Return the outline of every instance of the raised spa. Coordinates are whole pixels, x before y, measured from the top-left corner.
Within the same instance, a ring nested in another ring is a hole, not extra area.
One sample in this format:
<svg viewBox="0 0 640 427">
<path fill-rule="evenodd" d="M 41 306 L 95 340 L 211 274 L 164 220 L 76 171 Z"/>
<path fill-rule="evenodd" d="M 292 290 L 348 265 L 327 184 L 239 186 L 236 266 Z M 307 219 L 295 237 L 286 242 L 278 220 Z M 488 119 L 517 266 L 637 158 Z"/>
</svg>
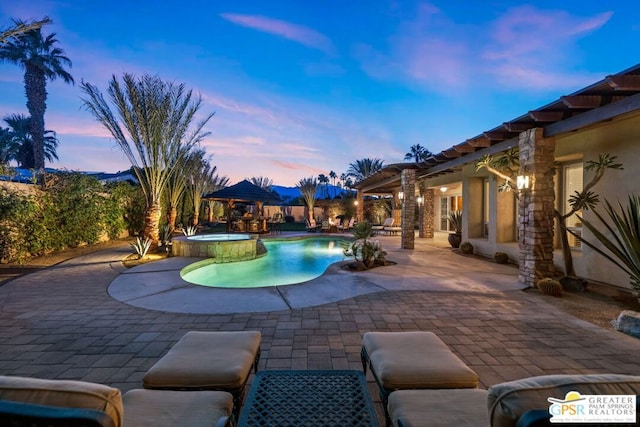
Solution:
<svg viewBox="0 0 640 427">
<path fill-rule="evenodd" d="M 246 234 L 207 234 L 209 235 L 186 236 L 173 237 L 172 242 L 172 256 L 209 258 L 209 262 L 216 263 L 225 263 L 252 260 L 265 254 L 265 248 L 262 241 L 258 240 L 258 235 Z"/>
</svg>

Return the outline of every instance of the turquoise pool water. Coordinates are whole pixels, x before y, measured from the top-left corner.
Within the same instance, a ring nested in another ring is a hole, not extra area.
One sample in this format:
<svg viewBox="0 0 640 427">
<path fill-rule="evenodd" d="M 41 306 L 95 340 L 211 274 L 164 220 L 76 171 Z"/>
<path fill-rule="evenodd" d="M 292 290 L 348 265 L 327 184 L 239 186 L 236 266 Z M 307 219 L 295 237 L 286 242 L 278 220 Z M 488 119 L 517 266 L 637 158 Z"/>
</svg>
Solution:
<svg viewBox="0 0 640 427">
<path fill-rule="evenodd" d="M 264 241 L 267 252 L 267 256 L 248 261 L 220 264 L 208 264 L 194 269 L 186 267 L 181 277 L 186 281 L 203 286 L 233 288 L 245 288 L 279 286 L 304 282 L 321 276 L 330 264 L 347 259 L 344 255 L 342 245 L 343 239 L 331 238 L 307 238 L 302 240 Z"/>
</svg>

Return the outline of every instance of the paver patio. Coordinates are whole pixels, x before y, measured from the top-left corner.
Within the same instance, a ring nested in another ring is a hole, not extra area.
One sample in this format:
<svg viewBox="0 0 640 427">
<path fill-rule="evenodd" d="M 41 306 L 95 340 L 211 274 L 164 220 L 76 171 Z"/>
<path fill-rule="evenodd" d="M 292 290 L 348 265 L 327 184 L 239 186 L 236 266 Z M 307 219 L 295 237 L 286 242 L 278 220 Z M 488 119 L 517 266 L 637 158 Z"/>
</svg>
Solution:
<svg viewBox="0 0 640 427">
<path fill-rule="evenodd" d="M 613 373 L 640 375 L 640 341 L 617 332 L 603 329 L 564 313 L 527 292 L 501 289 L 505 281 L 517 282 L 516 270 L 506 271 L 496 264 L 459 256 L 446 249 L 438 249 L 418 244 L 415 251 L 390 250 L 389 258 L 398 261 L 399 269 L 365 272 L 364 277 L 374 276 L 384 286 L 386 276 L 389 288 L 343 300 L 310 307 L 266 312 L 219 314 L 187 314 L 140 308 L 118 301 L 108 294 L 109 284 L 124 271 L 119 261 L 130 252 L 128 246 L 92 253 L 16 279 L 0 287 L 0 374 L 94 381 L 127 390 L 141 387 L 143 374 L 188 330 L 259 330 L 263 335 L 261 369 L 360 369 L 361 335 L 368 331 L 426 330 L 434 332 L 478 374 L 483 388 L 504 381 L 542 374 Z M 498 277 L 496 290 L 489 290 L 475 285 L 465 290 L 465 281 L 489 280 Z M 390 238 L 384 242 L 385 248 L 391 249 L 397 240 Z M 369 376 L 372 397 L 378 402 L 376 390 Z M 463 270 L 473 272 L 466 279 Z"/>
</svg>

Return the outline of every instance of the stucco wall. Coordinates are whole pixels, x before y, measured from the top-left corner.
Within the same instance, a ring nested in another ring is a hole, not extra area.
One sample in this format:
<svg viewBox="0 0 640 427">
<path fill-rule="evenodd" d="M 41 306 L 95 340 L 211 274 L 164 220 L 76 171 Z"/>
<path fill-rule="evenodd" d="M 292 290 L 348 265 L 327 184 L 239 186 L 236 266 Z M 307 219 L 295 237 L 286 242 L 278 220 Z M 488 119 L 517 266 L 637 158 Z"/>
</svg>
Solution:
<svg viewBox="0 0 640 427">
<path fill-rule="evenodd" d="M 584 162 L 597 159 L 600 153 L 607 153 L 617 156 L 617 161 L 623 164 L 624 170 L 608 170 L 602 179 L 593 189 L 600 197 L 599 213 L 604 213 L 603 206 L 604 199 L 616 205 L 619 199 L 625 205 L 629 194 L 640 194 L 640 176 L 638 172 L 638 166 L 640 159 L 640 113 L 636 113 L 572 134 L 556 137 L 556 158 L 561 159 L 565 158 L 569 159 L 582 153 Z M 575 267 L 577 275 L 598 281 L 628 288 L 630 287 L 628 276 L 620 271 L 620 269 L 583 244 L 582 250 L 573 250 Z M 598 221 L 591 211 L 584 211 L 584 218 L 588 221 Z M 595 239 L 587 230 L 583 229 L 583 238 L 588 241 L 596 243 Z M 593 176 L 593 172 L 584 171 L 584 183 L 588 182 Z M 557 265 L 561 266 L 561 255 L 557 252 L 554 260 Z"/>
</svg>

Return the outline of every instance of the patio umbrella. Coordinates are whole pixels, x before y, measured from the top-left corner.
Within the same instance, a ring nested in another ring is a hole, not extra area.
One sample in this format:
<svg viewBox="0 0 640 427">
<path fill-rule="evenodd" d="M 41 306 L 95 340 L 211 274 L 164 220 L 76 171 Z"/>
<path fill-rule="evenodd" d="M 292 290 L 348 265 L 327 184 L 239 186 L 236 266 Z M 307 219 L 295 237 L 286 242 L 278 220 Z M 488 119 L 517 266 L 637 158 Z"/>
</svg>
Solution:
<svg viewBox="0 0 640 427">
<path fill-rule="evenodd" d="M 260 210 L 263 203 L 281 203 L 280 197 L 271 192 L 265 190 L 258 186 L 253 184 L 246 179 L 241 182 L 203 196 L 203 199 L 212 200 L 226 201 L 228 205 L 227 226 L 228 233 L 231 227 L 231 218 L 232 210 L 236 202 L 255 202 Z"/>
</svg>

